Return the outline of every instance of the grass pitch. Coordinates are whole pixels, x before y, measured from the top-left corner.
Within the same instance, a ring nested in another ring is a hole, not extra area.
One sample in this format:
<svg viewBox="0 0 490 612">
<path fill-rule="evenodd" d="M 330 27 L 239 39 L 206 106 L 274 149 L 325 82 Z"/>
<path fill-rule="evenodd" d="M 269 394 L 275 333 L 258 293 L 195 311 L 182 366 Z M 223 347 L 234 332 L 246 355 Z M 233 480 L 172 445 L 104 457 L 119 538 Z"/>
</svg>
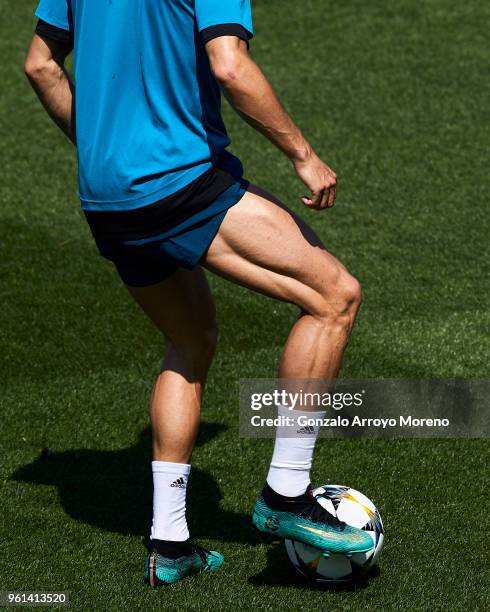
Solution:
<svg viewBox="0 0 490 612">
<path fill-rule="evenodd" d="M 273 442 L 238 439 L 237 384 L 239 377 L 271 377 L 296 310 L 212 278 L 222 332 L 203 410 L 203 427 L 194 458 L 190 504 L 193 535 L 224 554 L 227 562 L 220 574 L 188 580 L 168 590 L 150 591 L 142 583 L 144 550 L 140 539 L 147 534 L 152 515 L 147 402 L 162 352 L 162 341 L 126 295 L 109 263 L 99 258 L 79 212 L 76 195 L 74 150 L 46 119 L 21 71 L 33 28 L 34 0 L 2 1 L 0 119 L 0 293 L 1 464 L 0 469 L 0 590 L 69 590 L 74 610 L 394 610 L 484 610 L 487 579 L 485 558 L 485 467 L 489 447 L 482 441 L 324 441 L 318 445 L 313 480 L 346 483 L 366 493 L 379 506 L 388 535 L 378 576 L 357 587 L 327 592 L 308 589 L 292 572 L 283 549 L 260 545 L 252 531 L 248 515 L 264 478 Z M 489 99 L 485 44 L 489 7 L 481 0 L 416 0 L 327 3 L 321 0 L 255 0 L 256 37 L 251 48 L 295 118 L 340 178 L 339 202 L 333 210 L 317 214 L 303 210 L 298 196 L 304 194 L 287 161 L 226 110 L 227 123 L 250 179 L 270 189 L 301 212 L 364 285 L 365 302 L 345 360 L 344 377 L 484 377 L 488 375 L 488 263 L 487 168 L 483 161 L 489 138 L 483 115 Z"/>
</svg>

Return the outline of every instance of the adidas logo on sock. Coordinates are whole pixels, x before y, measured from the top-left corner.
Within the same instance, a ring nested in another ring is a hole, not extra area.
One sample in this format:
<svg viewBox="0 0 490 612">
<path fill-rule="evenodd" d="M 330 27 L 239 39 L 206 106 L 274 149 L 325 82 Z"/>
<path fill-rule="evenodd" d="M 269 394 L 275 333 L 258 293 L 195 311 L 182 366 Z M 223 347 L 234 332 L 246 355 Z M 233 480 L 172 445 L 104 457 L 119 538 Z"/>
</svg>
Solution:
<svg viewBox="0 0 490 612">
<path fill-rule="evenodd" d="M 182 488 L 186 488 L 186 485 L 184 479 L 181 477 L 177 479 L 169 486 L 173 487 Z"/>
<path fill-rule="evenodd" d="M 312 426 L 306 426 L 302 427 L 295 433 L 300 434 L 314 434 L 315 432 L 314 427 Z"/>
</svg>

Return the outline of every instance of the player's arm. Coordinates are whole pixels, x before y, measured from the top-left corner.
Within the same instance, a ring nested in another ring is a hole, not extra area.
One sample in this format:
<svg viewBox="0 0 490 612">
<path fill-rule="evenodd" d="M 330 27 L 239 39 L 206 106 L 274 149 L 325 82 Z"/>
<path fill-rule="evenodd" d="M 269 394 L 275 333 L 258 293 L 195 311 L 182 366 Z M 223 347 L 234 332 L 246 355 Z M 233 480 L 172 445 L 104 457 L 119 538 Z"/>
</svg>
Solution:
<svg viewBox="0 0 490 612">
<path fill-rule="evenodd" d="M 64 65 L 65 60 L 71 50 L 71 46 L 67 43 L 42 37 L 35 33 L 25 63 L 25 72 L 32 86 L 44 107 L 52 119 L 75 144 L 74 97 L 74 87 Z"/>
<path fill-rule="evenodd" d="M 333 206 L 336 194 L 337 175 L 316 155 L 311 146 L 280 103 L 272 87 L 258 66 L 249 55 L 246 42 L 234 36 L 222 36 L 209 41 L 206 45 L 212 71 L 224 91 L 227 98 L 240 115 L 253 127 L 265 136 L 285 154 L 291 159 L 298 175 L 311 192 L 311 197 L 302 198 L 304 204 L 312 208 L 324 208 Z"/>
</svg>

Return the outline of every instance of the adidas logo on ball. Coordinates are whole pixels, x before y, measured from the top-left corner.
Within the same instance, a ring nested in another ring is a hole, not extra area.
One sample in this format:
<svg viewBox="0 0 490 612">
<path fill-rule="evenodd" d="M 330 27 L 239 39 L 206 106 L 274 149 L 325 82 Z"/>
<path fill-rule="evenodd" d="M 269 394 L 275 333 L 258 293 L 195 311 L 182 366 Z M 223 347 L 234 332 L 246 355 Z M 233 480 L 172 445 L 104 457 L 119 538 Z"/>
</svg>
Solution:
<svg viewBox="0 0 490 612">
<path fill-rule="evenodd" d="M 184 479 L 181 477 L 179 478 L 173 482 L 172 482 L 170 486 L 173 487 L 181 488 L 185 488 L 186 486 Z"/>
</svg>

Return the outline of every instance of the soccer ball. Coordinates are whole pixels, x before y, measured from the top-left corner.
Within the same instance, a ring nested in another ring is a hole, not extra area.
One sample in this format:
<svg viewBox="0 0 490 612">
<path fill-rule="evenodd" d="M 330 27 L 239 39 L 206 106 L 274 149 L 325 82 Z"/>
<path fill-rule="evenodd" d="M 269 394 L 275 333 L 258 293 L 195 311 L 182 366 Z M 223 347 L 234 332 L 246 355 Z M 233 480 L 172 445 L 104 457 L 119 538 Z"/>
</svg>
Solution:
<svg viewBox="0 0 490 612">
<path fill-rule="evenodd" d="M 340 520 L 354 527 L 360 528 L 369 533 L 373 540 L 373 549 L 367 553 L 356 553 L 349 559 L 343 554 L 332 554 L 327 559 L 319 549 L 296 541 L 285 540 L 286 549 L 290 560 L 295 568 L 305 577 L 317 583 L 329 583 L 348 582 L 365 574 L 376 562 L 379 557 L 383 545 L 384 531 L 381 518 L 375 506 L 366 496 L 354 489 L 339 485 L 324 485 L 314 490 L 313 495 L 320 504 L 329 512 Z"/>
</svg>

